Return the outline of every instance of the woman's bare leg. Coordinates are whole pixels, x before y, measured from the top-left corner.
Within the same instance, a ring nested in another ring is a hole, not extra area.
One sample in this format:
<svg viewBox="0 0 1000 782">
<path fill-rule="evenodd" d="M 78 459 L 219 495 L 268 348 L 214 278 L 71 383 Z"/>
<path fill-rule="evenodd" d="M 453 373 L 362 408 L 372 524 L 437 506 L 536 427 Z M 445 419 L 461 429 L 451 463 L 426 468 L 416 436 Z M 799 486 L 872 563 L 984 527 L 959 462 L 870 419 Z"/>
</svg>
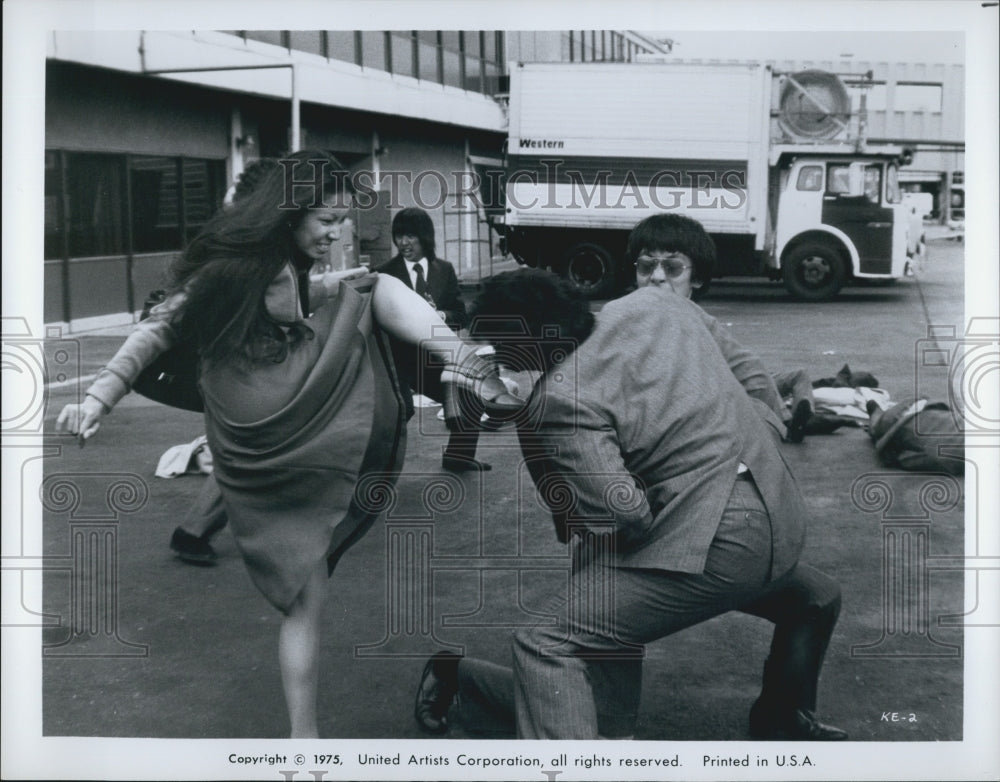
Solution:
<svg viewBox="0 0 1000 782">
<path fill-rule="evenodd" d="M 421 346 L 446 366 L 440 377 L 447 397 L 443 401 L 446 419 L 461 417 L 460 400 L 451 390 L 460 385 L 490 407 L 485 408 L 487 412 L 504 414 L 519 410 L 523 403 L 509 394 L 494 366 L 477 355 L 478 346 L 467 342 L 450 329 L 427 302 L 401 281 L 390 275 L 380 275 L 373 294 L 373 312 L 376 320 L 387 333 L 402 341 Z M 479 413 L 475 413 L 475 421 L 479 420 Z"/>
<path fill-rule="evenodd" d="M 401 281 L 391 275 L 380 274 L 375 287 L 372 300 L 375 319 L 388 334 L 404 342 L 416 345 L 421 344 L 442 360 L 455 360 L 456 351 L 465 344 L 460 337 L 449 327 L 426 301 Z"/>
<path fill-rule="evenodd" d="M 291 729 L 291 738 L 317 738 L 318 732 L 316 711 L 318 687 L 320 622 L 328 591 L 327 564 L 323 559 L 310 575 L 303 589 L 283 619 L 279 634 L 279 662 Z"/>
</svg>

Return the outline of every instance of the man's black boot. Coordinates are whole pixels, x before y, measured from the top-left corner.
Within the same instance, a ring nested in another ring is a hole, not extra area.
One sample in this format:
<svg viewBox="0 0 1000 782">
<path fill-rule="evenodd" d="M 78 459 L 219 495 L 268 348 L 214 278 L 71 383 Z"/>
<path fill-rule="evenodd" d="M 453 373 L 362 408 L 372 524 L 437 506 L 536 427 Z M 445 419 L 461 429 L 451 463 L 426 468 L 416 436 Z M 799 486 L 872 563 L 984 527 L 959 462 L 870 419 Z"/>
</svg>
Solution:
<svg viewBox="0 0 1000 782">
<path fill-rule="evenodd" d="M 849 737 L 846 732 L 833 726 L 822 723 L 817 719 L 812 709 L 796 708 L 787 697 L 781 697 L 777 691 L 779 687 L 775 682 L 770 659 L 764 666 L 764 683 L 761 694 L 751 708 L 749 718 L 749 731 L 752 738 L 760 740 L 823 741 L 836 741 L 845 740 Z"/>
<path fill-rule="evenodd" d="M 818 679 L 826 649 L 839 613 L 840 597 L 826 606 L 816 606 L 811 609 L 811 616 L 794 624 L 777 626 L 769 658 L 765 662 L 761 694 L 751 709 L 749 721 L 750 734 L 754 739 L 773 740 L 834 741 L 846 740 L 849 736 L 843 730 L 820 722 L 815 715 Z"/>
</svg>

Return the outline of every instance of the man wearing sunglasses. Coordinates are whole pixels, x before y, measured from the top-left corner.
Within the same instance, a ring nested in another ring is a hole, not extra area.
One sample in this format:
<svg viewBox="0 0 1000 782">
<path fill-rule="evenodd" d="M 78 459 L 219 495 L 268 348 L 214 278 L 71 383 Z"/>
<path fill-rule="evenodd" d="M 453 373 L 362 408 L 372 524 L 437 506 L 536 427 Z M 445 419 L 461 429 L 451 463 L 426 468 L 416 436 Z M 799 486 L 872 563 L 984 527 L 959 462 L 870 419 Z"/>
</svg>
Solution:
<svg viewBox="0 0 1000 782">
<path fill-rule="evenodd" d="M 636 287 L 667 287 L 684 298 L 690 298 L 710 280 L 716 256 L 714 244 L 700 223 L 690 218 L 673 214 L 658 214 L 645 219 L 635 227 L 629 237 L 627 254 L 636 269 Z M 706 314 L 706 323 L 716 339 L 734 374 L 751 396 L 761 400 L 776 413 L 786 426 L 786 440 L 797 444 L 803 440 L 809 420 L 813 413 L 812 385 L 807 373 L 801 369 L 769 375 L 759 360 L 723 331 L 717 321 Z M 786 396 L 793 398 L 790 412 L 783 401 Z"/>
</svg>

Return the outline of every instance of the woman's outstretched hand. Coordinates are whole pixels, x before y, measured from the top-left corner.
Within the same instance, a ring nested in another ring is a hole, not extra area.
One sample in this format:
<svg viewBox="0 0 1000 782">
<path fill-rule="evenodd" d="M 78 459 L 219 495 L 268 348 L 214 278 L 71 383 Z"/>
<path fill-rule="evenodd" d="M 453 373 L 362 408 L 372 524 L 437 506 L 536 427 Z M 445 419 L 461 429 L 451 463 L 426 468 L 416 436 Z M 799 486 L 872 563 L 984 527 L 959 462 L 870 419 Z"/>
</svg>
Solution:
<svg viewBox="0 0 1000 782">
<path fill-rule="evenodd" d="M 81 443 L 94 435 L 100 427 L 100 421 L 108 412 L 104 404 L 94 397 L 87 395 L 82 403 L 76 404 L 67 404 L 60 413 L 56 422 L 56 431 L 66 431 L 72 434 L 81 436 Z"/>
</svg>

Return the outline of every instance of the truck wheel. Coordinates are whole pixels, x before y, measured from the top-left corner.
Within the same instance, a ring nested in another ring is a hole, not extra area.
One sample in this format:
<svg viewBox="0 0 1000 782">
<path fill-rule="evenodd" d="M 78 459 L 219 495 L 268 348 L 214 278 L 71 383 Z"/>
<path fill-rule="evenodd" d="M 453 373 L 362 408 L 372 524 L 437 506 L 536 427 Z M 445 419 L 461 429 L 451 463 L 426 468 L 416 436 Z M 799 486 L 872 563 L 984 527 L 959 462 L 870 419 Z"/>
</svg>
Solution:
<svg viewBox="0 0 1000 782">
<path fill-rule="evenodd" d="M 615 279 L 614 263 L 610 253 L 600 245 L 588 242 L 583 242 L 572 246 L 564 255 L 562 269 L 565 276 L 580 292 L 591 298 L 595 298 L 610 294 L 613 290 Z"/>
<path fill-rule="evenodd" d="M 807 243 L 793 249 L 783 263 L 783 279 L 786 289 L 797 298 L 808 301 L 823 301 L 831 299 L 840 291 L 846 280 L 846 270 L 843 258 L 834 250 L 825 244 Z"/>
</svg>

